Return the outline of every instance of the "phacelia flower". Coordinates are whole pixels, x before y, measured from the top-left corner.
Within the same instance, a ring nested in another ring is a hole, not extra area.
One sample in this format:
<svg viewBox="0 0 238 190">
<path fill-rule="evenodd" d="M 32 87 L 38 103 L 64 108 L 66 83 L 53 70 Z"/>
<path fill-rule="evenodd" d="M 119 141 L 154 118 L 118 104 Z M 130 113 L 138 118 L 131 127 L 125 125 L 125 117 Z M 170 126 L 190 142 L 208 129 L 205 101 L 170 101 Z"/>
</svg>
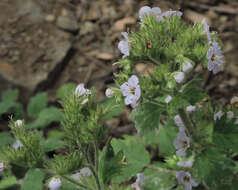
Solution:
<svg viewBox="0 0 238 190">
<path fill-rule="evenodd" d="M 144 188 L 144 180 L 145 178 L 143 173 L 138 173 L 137 176 L 136 182 L 132 184 L 132 188 L 134 188 L 136 190 L 143 190 Z"/>
<path fill-rule="evenodd" d="M 91 94 L 91 91 L 87 89 L 86 90 L 83 83 L 80 83 L 76 88 L 74 93 L 75 95 L 76 96 L 80 98 L 81 97 L 85 95 L 87 95 Z M 85 98 L 82 102 L 82 104 L 84 104 L 88 102 L 88 98 Z"/>
<path fill-rule="evenodd" d="M 220 111 L 214 114 L 214 121 L 218 120 L 216 119 L 221 119 L 221 118 L 223 114 L 221 110 Z"/>
<path fill-rule="evenodd" d="M 228 111 L 227 113 L 227 117 L 228 119 L 232 119 L 234 117 L 234 113 L 232 111 Z"/>
<path fill-rule="evenodd" d="M 203 19 L 202 24 L 203 22 L 204 30 L 206 33 L 209 43 L 211 43 L 211 38 L 210 29 L 208 28 L 210 28 L 206 20 L 207 19 Z"/>
<path fill-rule="evenodd" d="M 105 92 L 106 97 L 111 98 L 113 96 L 114 92 L 112 89 L 108 88 L 107 88 Z"/>
<path fill-rule="evenodd" d="M 128 34 L 127 32 L 122 32 L 121 34 L 123 35 L 124 39 L 125 40 L 121 40 L 118 45 L 118 48 L 123 55 L 123 59 L 124 58 L 130 55 L 130 45 L 129 41 Z"/>
<path fill-rule="evenodd" d="M 168 11 L 162 13 L 157 16 L 157 22 L 163 21 L 165 17 L 166 18 L 171 18 L 172 16 L 176 16 L 181 17 L 182 16 L 182 12 L 178 11 L 170 11 L 172 10 Z"/>
<path fill-rule="evenodd" d="M 165 100 L 166 103 L 169 103 L 172 99 L 173 98 L 169 95 L 168 95 Z"/>
<path fill-rule="evenodd" d="M 23 147 L 25 145 L 22 144 L 20 140 L 16 140 L 16 142 L 11 146 L 16 150 L 19 148 Z"/>
<path fill-rule="evenodd" d="M 184 123 L 183 122 L 180 116 L 178 115 L 177 114 L 174 118 L 174 123 L 179 127 L 179 131 L 184 131 L 185 129 Z"/>
<path fill-rule="evenodd" d="M 0 162 L 0 173 L 3 172 L 4 168 L 4 163 L 2 162 Z"/>
<path fill-rule="evenodd" d="M 231 105 L 238 104 L 238 97 L 234 96 L 233 98 L 232 96 L 230 103 Z"/>
<path fill-rule="evenodd" d="M 185 79 L 185 75 L 184 72 L 175 72 L 175 74 L 173 76 L 176 82 L 179 83 L 183 83 Z"/>
<path fill-rule="evenodd" d="M 217 74 L 220 70 L 220 68 L 223 64 L 223 57 L 222 53 L 221 48 L 217 42 L 213 42 L 211 47 L 209 49 L 206 56 L 207 56 L 208 62 L 208 70 L 213 72 L 213 74 Z"/>
<path fill-rule="evenodd" d="M 188 172 L 182 171 L 180 171 L 176 173 L 176 177 L 177 179 L 179 184 L 184 185 L 184 190 L 192 190 L 192 186 L 193 187 L 199 186 L 198 185 L 192 177 L 190 173 Z"/>
<path fill-rule="evenodd" d="M 137 106 L 139 98 L 140 98 L 141 94 L 141 90 L 139 84 L 139 80 L 137 76 L 136 75 L 132 75 L 129 79 L 128 82 L 123 83 L 120 88 L 121 88 L 122 94 L 122 95 L 126 97 L 125 100 L 125 104 L 127 105 L 131 105 L 134 109 Z"/>
<path fill-rule="evenodd" d="M 190 160 L 186 161 L 181 161 L 177 163 L 177 165 L 185 168 L 191 168 L 193 163 L 193 160 Z"/>
<path fill-rule="evenodd" d="M 139 11 L 139 17 L 141 21 L 142 22 L 143 22 L 143 18 L 147 15 L 153 15 L 157 16 L 161 14 L 161 11 L 159 7 L 156 7 L 152 8 L 148 6 L 146 6 L 142 7 Z"/>
<path fill-rule="evenodd" d="M 190 139 L 186 134 L 184 131 L 179 131 L 177 138 L 174 141 L 174 145 L 177 150 L 176 153 L 176 155 L 181 156 L 185 156 L 186 154 L 187 149 L 190 147 Z"/>
<path fill-rule="evenodd" d="M 15 121 L 15 126 L 20 127 L 22 127 L 23 123 L 23 121 L 22 120 L 19 120 Z"/>
<path fill-rule="evenodd" d="M 62 182 L 60 178 L 53 177 L 49 183 L 48 186 L 50 190 L 59 190 L 62 185 Z"/>
<path fill-rule="evenodd" d="M 82 168 L 80 171 L 80 174 L 85 177 L 90 177 L 92 174 L 91 170 L 89 168 L 85 167 L 86 168 Z"/>
<path fill-rule="evenodd" d="M 190 105 L 186 107 L 186 111 L 189 113 L 194 112 L 196 110 L 196 106 L 195 106 Z"/>
<path fill-rule="evenodd" d="M 186 61 L 182 64 L 182 68 L 183 72 L 187 73 L 191 71 L 193 69 L 193 65 L 190 63 L 192 62 Z"/>
</svg>

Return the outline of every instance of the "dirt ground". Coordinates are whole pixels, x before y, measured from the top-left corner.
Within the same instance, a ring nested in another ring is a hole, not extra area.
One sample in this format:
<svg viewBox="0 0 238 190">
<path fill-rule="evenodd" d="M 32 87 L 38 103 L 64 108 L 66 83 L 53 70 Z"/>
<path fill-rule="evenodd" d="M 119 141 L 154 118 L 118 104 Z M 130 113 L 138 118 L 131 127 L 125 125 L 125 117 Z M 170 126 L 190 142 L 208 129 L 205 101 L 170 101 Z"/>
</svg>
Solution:
<svg viewBox="0 0 238 190">
<path fill-rule="evenodd" d="M 9 88 L 20 88 L 21 102 L 27 102 L 30 96 L 41 91 L 45 91 L 49 93 L 50 101 L 54 102 L 56 91 L 62 84 L 69 82 L 84 83 L 89 87 L 95 87 L 98 92 L 98 98 L 102 100 L 107 85 L 113 84 L 113 72 L 116 68 L 111 65 L 121 57 L 117 48 L 122 31 L 135 30 L 138 22 L 138 10 L 142 5 L 159 6 L 163 11 L 171 9 L 183 11 L 183 18 L 189 23 L 196 22 L 200 22 L 206 17 L 213 30 L 217 31 L 223 42 L 223 48 L 225 64 L 224 71 L 214 76 L 208 72 L 206 79 L 206 89 L 213 98 L 225 103 L 234 95 L 238 95 L 238 26 L 238 0 L 152 0 L 148 1 L 134 0 L 0 0 L 0 94 L 5 90 Z M 114 124 L 119 125 L 120 121 L 116 120 Z"/>
</svg>

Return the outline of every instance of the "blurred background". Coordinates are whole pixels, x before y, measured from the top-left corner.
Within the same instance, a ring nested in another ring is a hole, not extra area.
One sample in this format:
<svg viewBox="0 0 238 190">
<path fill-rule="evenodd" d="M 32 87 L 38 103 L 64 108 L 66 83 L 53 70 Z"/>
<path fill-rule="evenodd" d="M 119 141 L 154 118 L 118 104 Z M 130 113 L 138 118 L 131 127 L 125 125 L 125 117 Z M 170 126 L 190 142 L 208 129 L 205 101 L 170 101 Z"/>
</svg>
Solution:
<svg viewBox="0 0 238 190">
<path fill-rule="evenodd" d="M 42 92 L 46 92 L 47 98 L 47 106 L 53 106 L 58 107 L 57 89 L 65 83 L 84 83 L 88 88 L 95 87 L 97 91 L 97 96 L 99 100 L 103 99 L 105 90 L 108 85 L 113 84 L 113 72 L 118 69 L 111 65 L 118 60 L 121 56 L 117 48 L 117 44 L 121 38 L 121 31 L 135 31 L 138 26 L 138 10 L 144 5 L 161 7 L 162 11 L 171 10 L 179 10 L 183 12 L 183 19 L 189 24 L 196 22 L 200 23 L 205 17 L 213 30 L 217 31 L 223 43 L 224 60 L 225 62 L 224 70 L 218 74 L 214 76 L 207 71 L 204 85 L 210 95 L 215 100 L 225 103 L 229 101 L 231 97 L 238 94 L 238 0 L 152 0 L 148 1 L 134 0 L 0 0 L 0 96 L 4 95 L 0 102 L 0 131 L 7 130 L 7 124 L 9 117 L 14 110 L 21 109 L 23 117 L 30 120 L 37 115 L 31 114 L 26 114 L 28 104 L 32 96 Z M 127 109 L 120 117 L 108 121 L 108 125 L 121 129 L 115 133 L 122 133 L 135 130 L 127 118 L 127 113 L 131 110 Z M 144 71 L 145 66 L 142 62 L 136 69 L 140 72 Z M 12 107 L 8 97 L 13 99 L 18 104 Z M 6 91 L 10 89 L 17 89 L 17 91 L 10 91 Z M 51 123 L 48 121 L 43 124 Z"/>
</svg>

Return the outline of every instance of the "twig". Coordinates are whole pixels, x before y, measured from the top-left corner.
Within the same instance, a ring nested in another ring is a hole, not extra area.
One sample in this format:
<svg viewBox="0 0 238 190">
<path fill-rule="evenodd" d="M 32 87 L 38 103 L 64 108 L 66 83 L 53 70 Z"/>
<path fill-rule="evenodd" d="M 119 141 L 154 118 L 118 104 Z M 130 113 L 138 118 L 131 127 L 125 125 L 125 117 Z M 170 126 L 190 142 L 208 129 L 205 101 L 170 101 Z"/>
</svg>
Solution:
<svg viewBox="0 0 238 190">
<path fill-rule="evenodd" d="M 227 8 L 215 6 L 211 6 L 203 4 L 199 4 L 194 2 L 186 2 L 185 5 L 186 5 L 193 8 L 200 8 L 206 10 L 213 10 L 219 13 L 223 13 L 235 15 L 238 15 L 238 10 L 230 8 Z"/>
</svg>

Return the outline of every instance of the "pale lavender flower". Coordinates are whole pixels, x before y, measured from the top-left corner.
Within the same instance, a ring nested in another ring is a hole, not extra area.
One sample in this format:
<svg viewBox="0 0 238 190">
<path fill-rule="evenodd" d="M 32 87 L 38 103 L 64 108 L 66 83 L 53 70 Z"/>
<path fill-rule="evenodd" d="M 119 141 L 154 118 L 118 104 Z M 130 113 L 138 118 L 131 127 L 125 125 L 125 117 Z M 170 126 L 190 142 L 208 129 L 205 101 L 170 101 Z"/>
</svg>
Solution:
<svg viewBox="0 0 238 190">
<path fill-rule="evenodd" d="M 165 100 L 166 103 L 169 103 L 172 99 L 173 98 L 169 95 L 168 95 Z"/>
<path fill-rule="evenodd" d="M 85 88 L 83 83 L 80 83 L 76 88 L 74 93 L 75 95 L 76 96 L 80 98 L 81 97 L 85 95 L 87 95 L 91 94 L 91 91 Z M 81 104 L 84 104 L 88 102 L 88 98 L 85 98 L 82 102 Z"/>
<path fill-rule="evenodd" d="M 238 103 L 238 97 L 235 96 L 231 98 L 230 104 L 232 104 L 233 105 Z"/>
<path fill-rule="evenodd" d="M 71 177 L 75 180 L 76 180 L 80 179 L 81 175 L 80 172 L 77 172 L 71 175 Z"/>
<path fill-rule="evenodd" d="M 145 178 L 143 173 L 138 173 L 137 176 L 136 182 L 132 184 L 132 187 L 136 190 L 143 190 L 144 188 L 144 182 Z"/>
<path fill-rule="evenodd" d="M 171 11 L 167 11 L 163 13 L 162 14 L 161 16 L 168 18 L 173 17 L 171 16 L 176 16 L 180 17 L 184 14 L 183 13 L 179 11 L 175 11 L 169 10 Z"/>
<path fill-rule="evenodd" d="M 216 119 L 221 119 L 221 118 L 223 114 L 223 113 L 220 109 L 220 111 L 214 114 L 214 121 L 218 120 Z"/>
<path fill-rule="evenodd" d="M 213 42 L 211 47 L 209 49 L 206 56 L 207 56 L 208 62 L 208 70 L 213 72 L 213 74 L 217 74 L 220 70 L 220 68 L 223 64 L 223 57 L 222 53 L 221 48 L 217 42 Z"/>
<path fill-rule="evenodd" d="M 182 68 L 183 72 L 187 73 L 191 71 L 193 69 L 193 65 L 190 63 L 192 62 L 186 61 L 182 64 Z"/>
<path fill-rule="evenodd" d="M 49 183 L 48 186 L 50 190 L 59 190 L 62 185 L 62 182 L 60 178 L 53 177 Z"/>
<path fill-rule="evenodd" d="M 19 148 L 23 147 L 25 145 L 22 144 L 20 140 L 16 140 L 16 142 L 11 146 L 16 150 Z"/>
<path fill-rule="evenodd" d="M 22 127 L 23 123 L 23 121 L 22 120 L 19 120 L 15 121 L 15 126 L 20 127 Z"/>
<path fill-rule="evenodd" d="M 106 97 L 111 98 L 113 96 L 114 92 L 112 89 L 108 88 L 107 88 L 105 92 Z"/>
<path fill-rule="evenodd" d="M 3 172 L 4 168 L 4 163 L 2 161 L 0 164 L 0 173 Z"/>
<path fill-rule="evenodd" d="M 137 106 L 138 102 L 137 102 L 139 99 L 141 95 L 141 92 L 139 84 L 139 80 L 137 76 L 136 75 L 132 75 L 129 79 L 128 82 L 123 83 L 120 88 L 121 88 L 122 94 L 122 95 L 126 97 L 125 100 L 125 104 L 127 105 L 131 105 L 133 108 Z"/>
<path fill-rule="evenodd" d="M 190 105 L 186 107 L 186 111 L 189 113 L 194 112 L 196 110 L 196 106 L 195 106 Z"/>
<path fill-rule="evenodd" d="M 143 22 L 143 18 L 147 15 L 153 15 L 157 16 L 161 14 L 161 11 L 159 7 L 156 7 L 152 8 L 148 6 L 146 6 L 142 7 L 139 11 L 139 17 L 141 21 L 142 22 Z"/>
<path fill-rule="evenodd" d="M 227 117 L 228 119 L 232 119 L 234 117 L 234 113 L 232 111 L 228 111 L 227 113 Z"/>
<path fill-rule="evenodd" d="M 124 58 L 130 55 L 130 45 L 129 41 L 128 34 L 127 32 L 122 32 L 121 34 L 123 35 L 124 39 L 125 40 L 121 40 L 118 45 L 118 48 L 123 55 L 123 59 Z"/>
<path fill-rule="evenodd" d="M 203 19 L 202 24 L 203 22 L 204 28 L 204 29 L 206 33 L 209 43 L 211 43 L 211 38 L 210 29 L 208 28 L 210 28 L 206 20 L 207 19 Z"/>
<path fill-rule="evenodd" d="M 180 171 L 176 173 L 176 177 L 178 181 L 179 184 L 184 185 L 184 190 L 192 190 L 192 187 L 197 187 L 198 185 L 192 177 L 190 173 L 188 172 L 182 171 Z"/>
<path fill-rule="evenodd" d="M 185 76 L 184 72 L 175 72 L 173 76 L 176 82 L 179 83 L 183 83 L 185 79 Z"/>
<path fill-rule="evenodd" d="M 186 161 L 181 161 L 177 163 L 177 165 L 185 168 L 191 168 L 193 163 L 193 160 L 190 160 Z"/>
<path fill-rule="evenodd" d="M 178 115 L 177 114 L 174 118 L 174 123 L 179 127 L 179 131 L 184 131 L 185 129 L 184 123 L 183 122 L 180 116 Z"/>
<path fill-rule="evenodd" d="M 177 150 L 176 153 L 176 155 L 181 156 L 185 156 L 186 154 L 187 149 L 190 147 L 190 139 L 186 134 L 184 131 L 179 131 L 177 138 L 174 141 L 174 145 Z"/>
</svg>

